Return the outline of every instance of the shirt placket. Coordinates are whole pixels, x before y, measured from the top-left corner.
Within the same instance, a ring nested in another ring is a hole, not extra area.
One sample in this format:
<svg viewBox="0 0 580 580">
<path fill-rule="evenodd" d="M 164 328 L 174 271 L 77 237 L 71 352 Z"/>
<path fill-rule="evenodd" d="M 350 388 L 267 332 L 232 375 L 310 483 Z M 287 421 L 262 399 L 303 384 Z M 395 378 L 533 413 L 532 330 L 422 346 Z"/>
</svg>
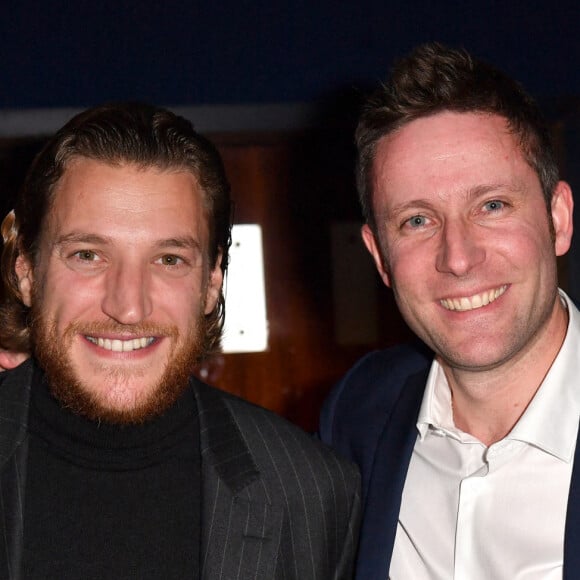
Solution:
<svg viewBox="0 0 580 580">
<path fill-rule="evenodd" d="M 467 467 L 467 475 L 462 479 L 459 485 L 457 520 L 455 541 L 454 580 L 487 580 L 491 578 L 484 546 L 486 534 L 481 530 L 489 530 L 486 514 L 493 490 L 493 484 L 491 476 L 506 459 L 506 455 L 511 446 L 511 442 L 503 440 L 486 449 L 478 446 L 469 446 L 470 454 Z"/>
</svg>

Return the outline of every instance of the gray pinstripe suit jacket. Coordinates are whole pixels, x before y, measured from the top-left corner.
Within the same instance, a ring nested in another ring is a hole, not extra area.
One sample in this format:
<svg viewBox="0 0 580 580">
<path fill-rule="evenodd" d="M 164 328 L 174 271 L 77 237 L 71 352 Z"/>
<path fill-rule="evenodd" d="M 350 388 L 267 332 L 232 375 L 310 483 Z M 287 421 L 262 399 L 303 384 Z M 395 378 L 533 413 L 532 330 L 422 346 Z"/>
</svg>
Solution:
<svg viewBox="0 0 580 580">
<path fill-rule="evenodd" d="M 202 466 L 202 496 L 201 569 L 204 580 L 254 579 L 259 580 L 314 580 L 351 578 L 360 516 L 359 475 L 352 465 L 338 458 L 320 443 L 274 414 L 192 379 L 200 415 Z M 23 538 L 23 511 L 27 456 L 27 419 L 33 364 L 29 360 L 15 370 L 3 373 L 0 379 L 0 579 L 19 580 Z"/>
</svg>

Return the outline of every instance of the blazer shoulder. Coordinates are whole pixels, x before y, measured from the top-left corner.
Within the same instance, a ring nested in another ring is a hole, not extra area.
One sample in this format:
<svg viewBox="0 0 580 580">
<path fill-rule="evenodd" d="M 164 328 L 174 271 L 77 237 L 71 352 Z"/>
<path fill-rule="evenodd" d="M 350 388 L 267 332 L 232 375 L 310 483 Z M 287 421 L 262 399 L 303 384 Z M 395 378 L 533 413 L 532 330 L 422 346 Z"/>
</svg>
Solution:
<svg viewBox="0 0 580 580">
<path fill-rule="evenodd" d="M 322 440 L 334 445 L 335 428 L 336 424 L 349 425 L 363 425 L 373 421 L 374 416 L 382 417 L 389 412 L 398 399 L 401 390 L 411 375 L 427 371 L 432 361 L 433 353 L 422 343 L 416 343 L 399 345 L 384 350 L 371 352 L 358 361 L 336 385 L 325 401 L 322 409 L 319 428 Z"/>
<path fill-rule="evenodd" d="M 421 343 L 408 344 L 399 345 L 386 349 L 372 352 L 359 359 L 333 389 L 324 404 L 323 415 L 335 416 L 341 411 L 350 412 L 354 409 L 349 405 L 356 402 L 358 404 L 364 399 L 372 404 L 389 404 L 396 396 L 400 387 L 404 384 L 408 377 L 429 367 L 433 359 L 433 353 Z"/>
<path fill-rule="evenodd" d="M 219 400 L 229 412 L 238 431 L 258 468 L 263 475 L 271 474 L 276 480 L 284 473 L 288 481 L 300 481 L 308 477 L 316 477 L 324 475 L 323 479 L 341 480 L 341 484 L 346 486 L 346 491 L 348 495 L 358 492 L 359 480 L 358 468 L 348 460 L 344 459 L 317 438 L 273 412 L 234 395 L 201 383 L 202 397 L 205 401 L 212 398 Z"/>
<path fill-rule="evenodd" d="M 352 463 L 341 457 L 332 449 L 315 436 L 309 433 L 282 417 L 271 411 L 236 397 L 228 396 L 228 404 L 241 430 L 244 437 L 251 441 L 257 438 L 261 440 L 268 434 L 268 441 L 273 452 L 281 451 L 297 458 L 315 458 L 316 462 L 312 463 L 312 471 L 339 471 L 348 479 L 357 480 L 357 469 Z"/>
<path fill-rule="evenodd" d="M 255 521 L 262 536 L 265 528 L 269 530 L 269 549 L 274 550 L 277 561 L 276 572 L 270 570 L 258 577 L 279 578 L 351 578 L 361 511 L 359 470 L 298 427 L 272 412 L 232 395 L 199 383 L 197 387 L 202 439 L 202 461 L 205 441 L 207 462 L 218 475 L 223 498 L 226 488 L 234 495 L 243 530 L 247 529 L 249 519 Z M 232 502 L 220 501 L 218 510 L 228 506 Z M 227 514 L 228 526 L 232 525 L 232 518 Z M 214 490 L 219 486 L 213 481 Z M 260 558 L 266 558 L 265 551 Z"/>
</svg>

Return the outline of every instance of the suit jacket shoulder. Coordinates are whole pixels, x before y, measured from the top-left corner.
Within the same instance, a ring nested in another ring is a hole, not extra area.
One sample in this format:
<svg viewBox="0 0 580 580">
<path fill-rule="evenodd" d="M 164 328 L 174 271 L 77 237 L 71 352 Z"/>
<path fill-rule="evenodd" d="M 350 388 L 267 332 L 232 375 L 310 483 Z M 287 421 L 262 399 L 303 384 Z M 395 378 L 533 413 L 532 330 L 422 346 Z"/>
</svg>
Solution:
<svg viewBox="0 0 580 580">
<path fill-rule="evenodd" d="M 271 412 L 198 382 L 196 388 L 200 413 L 203 462 L 215 470 L 222 488 L 220 500 L 215 502 L 217 511 L 227 509 L 227 518 L 232 519 L 231 505 L 242 506 L 254 515 L 249 518 L 245 512 L 243 522 L 255 519 L 252 533 L 255 541 L 267 537 L 267 544 L 273 550 L 271 568 L 263 568 L 256 577 L 310 579 L 351 578 L 360 516 L 360 477 L 355 466 L 339 457 L 326 446 L 287 421 Z M 257 571 L 248 567 L 247 574 L 239 577 L 254 577 Z M 237 557 L 231 554 L 227 557 L 230 562 Z"/>
<path fill-rule="evenodd" d="M 381 428 L 385 420 L 395 406 L 402 389 L 409 377 L 417 373 L 424 373 L 430 366 L 433 355 L 424 345 L 418 343 L 411 345 L 400 345 L 387 349 L 373 352 L 360 359 L 334 388 L 326 399 L 321 413 L 320 428 L 321 439 L 336 448 L 343 442 L 345 437 L 350 437 L 364 426 L 364 434 L 370 439 L 375 431 Z"/>
<path fill-rule="evenodd" d="M 405 478 L 416 435 L 416 422 L 432 357 L 423 347 L 399 346 L 394 348 L 369 354 L 356 364 L 335 388 L 323 407 L 320 428 L 321 437 L 344 455 L 357 463 L 362 473 L 362 494 L 364 509 L 355 577 L 366 580 L 385 578 L 388 572 Z"/>
</svg>

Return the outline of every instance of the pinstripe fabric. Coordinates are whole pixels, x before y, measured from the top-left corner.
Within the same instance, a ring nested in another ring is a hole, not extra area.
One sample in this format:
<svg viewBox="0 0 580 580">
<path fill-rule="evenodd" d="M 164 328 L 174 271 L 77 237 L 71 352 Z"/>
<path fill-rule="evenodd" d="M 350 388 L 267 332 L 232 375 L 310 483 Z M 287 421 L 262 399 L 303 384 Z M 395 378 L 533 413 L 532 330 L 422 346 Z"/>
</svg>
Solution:
<svg viewBox="0 0 580 580">
<path fill-rule="evenodd" d="M 209 580 L 246 580 L 253 579 L 318 580 L 351 578 L 360 511 L 358 491 L 358 474 L 350 464 L 338 459 L 325 447 L 295 427 L 271 413 L 197 382 L 196 389 L 201 426 L 202 460 L 205 474 L 203 486 L 202 559 L 203 578 Z"/>
<path fill-rule="evenodd" d="M 337 457 L 320 443 L 275 415 L 199 382 L 192 382 L 199 410 L 202 462 L 202 524 L 201 567 L 203 580 L 344 580 L 351 578 L 360 516 L 359 477 L 355 467 Z M 27 361 L 17 369 L 0 375 L 0 580 L 19 580 L 22 542 L 23 504 L 22 493 L 25 488 L 25 471 L 27 455 L 26 425 L 33 364 Z"/>
</svg>

